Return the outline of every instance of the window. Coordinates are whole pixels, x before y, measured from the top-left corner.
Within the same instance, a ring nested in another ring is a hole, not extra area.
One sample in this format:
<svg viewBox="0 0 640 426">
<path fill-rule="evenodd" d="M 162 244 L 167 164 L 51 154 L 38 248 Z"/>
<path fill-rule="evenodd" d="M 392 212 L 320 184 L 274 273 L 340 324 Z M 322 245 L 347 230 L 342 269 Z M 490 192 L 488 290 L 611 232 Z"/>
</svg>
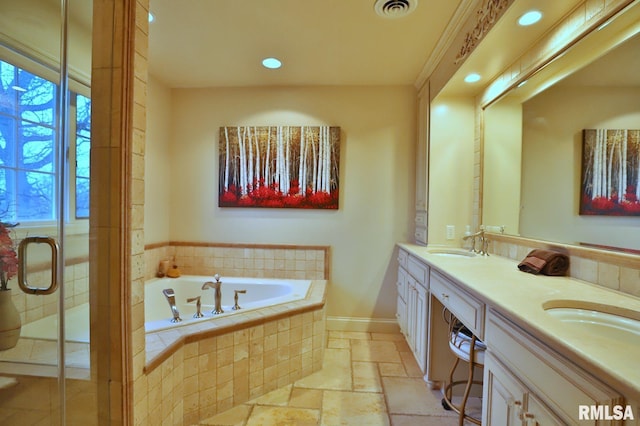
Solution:
<svg viewBox="0 0 640 426">
<path fill-rule="evenodd" d="M 59 88 L 56 84 L 16 65 L 0 60 L 0 217 L 6 221 L 26 223 L 45 223 L 57 220 L 57 181 L 67 177 L 61 176 L 56 164 L 57 101 Z M 76 135 L 70 142 L 69 152 L 76 161 L 70 161 L 68 180 L 76 190 L 71 192 L 69 203 L 77 218 L 89 218 L 89 163 L 90 141 L 90 98 L 72 92 L 70 110 L 70 134 Z"/>
<path fill-rule="evenodd" d="M 89 193 L 90 171 L 90 139 L 91 117 L 91 102 L 89 98 L 79 94 L 75 94 L 75 115 L 76 119 L 75 142 L 75 215 L 77 219 L 89 217 Z"/>
</svg>

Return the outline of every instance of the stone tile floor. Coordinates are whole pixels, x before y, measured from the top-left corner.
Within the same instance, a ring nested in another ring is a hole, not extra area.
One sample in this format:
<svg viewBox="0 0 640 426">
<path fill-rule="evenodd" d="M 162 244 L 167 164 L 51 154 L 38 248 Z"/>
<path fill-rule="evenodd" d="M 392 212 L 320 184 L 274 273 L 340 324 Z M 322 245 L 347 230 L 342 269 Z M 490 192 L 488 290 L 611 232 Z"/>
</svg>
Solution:
<svg viewBox="0 0 640 426">
<path fill-rule="evenodd" d="M 232 425 L 245 426 L 303 426 L 310 425 L 333 426 L 337 425 L 370 426 L 384 425 L 399 426 L 458 426 L 457 414 L 442 409 L 440 391 L 429 390 L 406 342 L 401 334 L 329 331 L 323 369 L 290 385 L 275 390 L 267 394 L 200 422 L 199 426 L 228 426 Z"/>
</svg>

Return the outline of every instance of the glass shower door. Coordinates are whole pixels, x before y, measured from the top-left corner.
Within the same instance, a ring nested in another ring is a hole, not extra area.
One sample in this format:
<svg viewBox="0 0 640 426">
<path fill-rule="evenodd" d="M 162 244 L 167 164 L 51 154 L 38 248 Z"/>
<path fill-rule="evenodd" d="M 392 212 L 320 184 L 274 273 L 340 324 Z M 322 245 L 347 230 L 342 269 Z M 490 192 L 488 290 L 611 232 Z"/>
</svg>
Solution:
<svg viewBox="0 0 640 426">
<path fill-rule="evenodd" d="M 0 0 L 0 222 L 0 276 L 6 283 L 7 290 L 0 289 L 0 300 L 5 292 L 19 319 L 16 337 L 15 326 L 5 327 L 0 314 L 0 331 L 13 328 L 14 334 L 9 340 L 0 338 L 0 424 L 40 424 L 45 425 L 98 424 L 95 369 L 91 364 L 89 292 L 89 161 L 91 121 L 91 0 Z"/>
</svg>

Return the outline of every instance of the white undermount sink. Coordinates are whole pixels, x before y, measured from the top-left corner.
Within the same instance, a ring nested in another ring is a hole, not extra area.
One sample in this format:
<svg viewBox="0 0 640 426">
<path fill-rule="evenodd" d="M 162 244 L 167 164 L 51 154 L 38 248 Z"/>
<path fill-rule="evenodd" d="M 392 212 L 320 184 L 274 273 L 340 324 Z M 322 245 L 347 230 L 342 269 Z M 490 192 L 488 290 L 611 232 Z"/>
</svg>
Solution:
<svg viewBox="0 0 640 426">
<path fill-rule="evenodd" d="M 451 248 L 452 249 L 442 248 L 435 248 L 431 249 L 428 249 L 428 254 L 433 255 L 451 257 L 473 257 L 477 255 L 475 253 L 467 250 Z"/>
<path fill-rule="evenodd" d="M 637 342 L 640 337 L 640 313 L 615 306 L 578 301 L 553 301 L 546 304 L 544 308 L 547 314 L 575 329 L 579 328 L 595 336 L 599 336 L 619 341 L 629 340 Z"/>
</svg>

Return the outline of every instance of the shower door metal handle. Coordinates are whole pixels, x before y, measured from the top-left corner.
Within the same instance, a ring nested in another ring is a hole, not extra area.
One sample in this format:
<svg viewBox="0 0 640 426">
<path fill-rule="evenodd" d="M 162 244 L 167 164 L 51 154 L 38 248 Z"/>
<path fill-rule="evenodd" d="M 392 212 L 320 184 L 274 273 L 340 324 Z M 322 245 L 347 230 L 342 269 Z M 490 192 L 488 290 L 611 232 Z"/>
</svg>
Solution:
<svg viewBox="0 0 640 426">
<path fill-rule="evenodd" d="M 28 294 L 41 295 L 51 294 L 57 290 L 58 284 L 58 276 L 57 272 L 58 262 L 58 254 L 59 250 L 57 242 L 53 238 L 44 236 L 34 236 L 32 237 L 25 237 L 20 243 L 18 249 L 18 284 L 22 291 Z M 51 249 L 51 281 L 49 287 L 31 287 L 27 281 L 27 246 L 30 244 L 41 244 L 43 243 L 49 245 Z"/>
</svg>

